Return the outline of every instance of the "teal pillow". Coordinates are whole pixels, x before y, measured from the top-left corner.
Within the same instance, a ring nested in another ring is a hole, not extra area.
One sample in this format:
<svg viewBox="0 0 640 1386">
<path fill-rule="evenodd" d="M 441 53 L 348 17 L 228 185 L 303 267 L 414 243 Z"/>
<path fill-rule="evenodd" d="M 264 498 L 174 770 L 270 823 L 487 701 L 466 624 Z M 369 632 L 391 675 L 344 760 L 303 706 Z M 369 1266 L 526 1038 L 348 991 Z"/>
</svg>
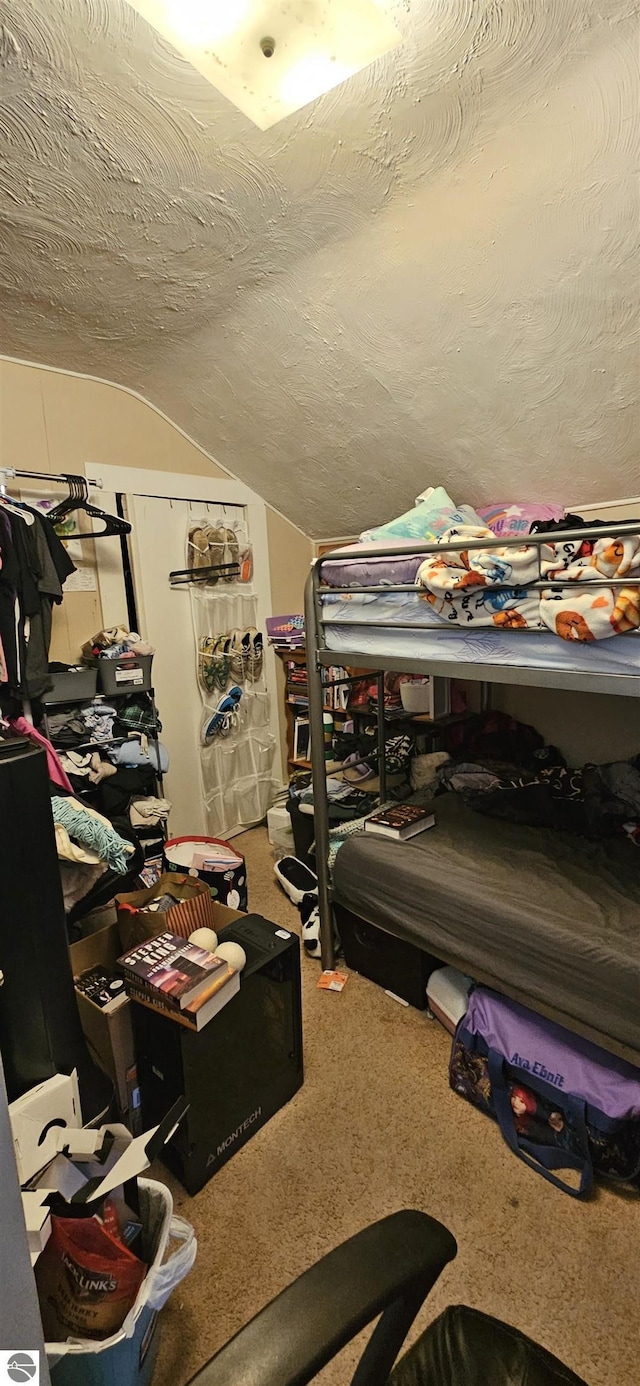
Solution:
<svg viewBox="0 0 640 1386">
<path fill-rule="evenodd" d="M 362 542 L 378 540 L 411 539 L 420 540 L 437 539 L 450 528 L 459 525 L 486 526 L 471 506 L 463 505 L 457 507 L 443 487 L 438 487 L 432 492 L 427 501 L 423 501 L 399 517 L 385 524 L 364 532 L 360 537 Z"/>
</svg>

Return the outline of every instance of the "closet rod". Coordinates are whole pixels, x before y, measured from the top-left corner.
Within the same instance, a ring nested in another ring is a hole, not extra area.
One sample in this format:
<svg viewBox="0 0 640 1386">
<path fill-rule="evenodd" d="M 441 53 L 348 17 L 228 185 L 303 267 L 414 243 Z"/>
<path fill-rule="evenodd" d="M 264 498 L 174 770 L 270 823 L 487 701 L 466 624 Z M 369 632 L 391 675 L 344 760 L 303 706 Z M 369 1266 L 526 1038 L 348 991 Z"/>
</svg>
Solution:
<svg viewBox="0 0 640 1386">
<path fill-rule="evenodd" d="M 64 474 L 55 474 L 24 470 L 18 470 L 10 468 L 0 469 L 0 475 L 4 476 L 5 480 L 16 478 L 23 478 L 34 479 L 63 484 L 68 484 L 68 477 Z M 92 488 L 102 489 L 103 483 L 101 479 L 95 479 L 87 478 L 87 485 Z"/>
</svg>

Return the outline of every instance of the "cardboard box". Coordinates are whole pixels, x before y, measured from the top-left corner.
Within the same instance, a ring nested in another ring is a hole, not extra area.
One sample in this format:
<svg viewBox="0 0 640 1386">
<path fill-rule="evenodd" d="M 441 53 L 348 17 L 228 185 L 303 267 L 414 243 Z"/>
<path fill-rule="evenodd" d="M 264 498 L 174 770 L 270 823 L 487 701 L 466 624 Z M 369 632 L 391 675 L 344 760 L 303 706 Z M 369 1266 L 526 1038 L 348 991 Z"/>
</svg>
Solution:
<svg viewBox="0 0 640 1386">
<path fill-rule="evenodd" d="M 75 1069 L 71 1075 L 56 1075 L 35 1087 L 8 1106 L 20 1183 L 26 1183 L 55 1156 L 59 1149 L 59 1137 L 66 1129 L 82 1126 L 82 1118 L 77 1076 Z"/>
<path fill-rule="evenodd" d="M 132 950 L 139 945 L 171 928 L 170 917 L 167 923 L 167 915 L 140 910 L 133 914 L 119 914 L 119 924 L 120 945 L 119 956 Z M 210 925 L 217 932 L 237 920 L 245 917 L 244 912 L 231 909 L 227 906 L 211 901 L 212 919 Z"/>
<path fill-rule="evenodd" d="M 30 1257 L 32 1266 L 44 1248 L 51 1233 L 51 1224 L 50 1211 L 46 1201 L 49 1196 L 49 1190 L 41 1190 L 22 1192 L 22 1198 L 23 1210 L 27 1232 Z"/>
<path fill-rule="evenodd" d="M 118 1104 L 122 1113 L 131 1122 L 139 1108 L 130 1000 L 126 1002 L 113 1013 L 108 1014 L 78 991 L 76 995 L 82 1027 L 92 1055 L 114 1083 Z M 69 947 L 74 978 L 93 966 L 101 965 L 113 967 L 122 952 L 117 924 L 111 925 L 78 941 Z"/>
</svg>

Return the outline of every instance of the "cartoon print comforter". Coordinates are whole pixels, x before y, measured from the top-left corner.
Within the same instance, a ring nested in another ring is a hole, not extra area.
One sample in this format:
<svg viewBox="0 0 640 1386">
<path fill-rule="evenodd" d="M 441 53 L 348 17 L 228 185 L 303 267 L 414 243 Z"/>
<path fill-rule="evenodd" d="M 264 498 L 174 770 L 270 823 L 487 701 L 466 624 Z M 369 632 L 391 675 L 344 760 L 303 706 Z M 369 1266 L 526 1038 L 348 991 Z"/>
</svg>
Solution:
<svg viewBox="0 0 640 1386">
<path fill-rule="evenodd" d="M 618 538 L 609 536 L 591 541 L 550 539 L 542 546 L 476 548 L 430 554 L 419 567 L 415 583 L 425 590 L 424 597 L 439 614 L 463 626 L 469 623 L 516 629 L 548 628 L 565 640 L 593 641 L 640 628 L 640 536 Z M 455 539 L 473 542 L 496 537 L 485 527 L 460 526 L 448 530 L 439 541 L 442 546 Z M 550 584 L 542 590 L 528 586 L 540 579 Z M 577 586 L 562 586 L 563 578 L 584 585 L 584 592 Z M 607 586 L 607 580 L 620 580 L 622 585 Z"/>
</svg>

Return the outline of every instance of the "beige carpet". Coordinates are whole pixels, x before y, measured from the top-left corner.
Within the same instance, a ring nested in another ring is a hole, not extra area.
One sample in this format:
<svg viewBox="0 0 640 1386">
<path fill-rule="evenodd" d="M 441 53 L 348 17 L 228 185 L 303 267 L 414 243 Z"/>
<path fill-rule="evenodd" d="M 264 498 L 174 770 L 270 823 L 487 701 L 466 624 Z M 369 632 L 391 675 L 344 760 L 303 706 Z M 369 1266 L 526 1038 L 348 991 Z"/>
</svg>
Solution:
<svg viewBox="0 0 640 1386">
<path fill-rule="evenodd" d="M 342 995 L 317 991 L 319 964 L 303 957 L 305 1084 L 295 1099 L 269 1122 L 193 1200 L 159 1166 L 153 1173 L 171 1184 L 177 1209 L 194 1223 L 200 1244 L 196 1266 L 165 1309 L 162 1346 L 154 1386 L 183 1386 L 215 1350 L 291 1279 L 337 1243 L 371 1221 L 401 1207 L 421 1208 L 447 1223 L 459 1242 L 458 1259 L 447 1269 L 417 1323 L 417 1332 L 448 1303 L 464 1302 L 511 1321 L 552 1350 L 592 1386 L 633 1386 L 640 1380 L 638 1331 L 640 1202 L 604 1186 L 584 1205 L 553 1189 L 509 1154 L 495 1125 L 451 1093 L 446 1079 L 450 1039 L 437 1023 L 390 1000 L 382 990 L 353 973 Z M 257 829 L 236 840 L 247 856 L 250 907 L 292 928 L 298 914 L 276 884 L 265 829 Z M 348 1351 L 319 1378 L 327 1386 L 348 1383 L 356 1353 Z"/>
</svg>

